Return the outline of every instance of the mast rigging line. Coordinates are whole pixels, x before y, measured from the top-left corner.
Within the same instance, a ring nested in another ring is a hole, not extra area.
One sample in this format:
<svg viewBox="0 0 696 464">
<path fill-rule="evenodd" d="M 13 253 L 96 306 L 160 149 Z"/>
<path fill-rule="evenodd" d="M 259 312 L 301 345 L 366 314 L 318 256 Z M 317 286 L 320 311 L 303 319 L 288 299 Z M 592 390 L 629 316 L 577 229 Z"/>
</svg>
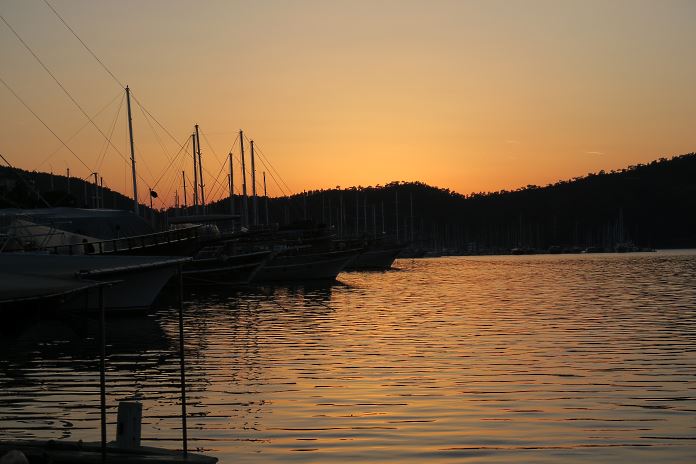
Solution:
<svg viewBox="0 0 696 464">
<path fill-rule="evenodd" d="M 113 148 L 125 162 L 129 162 L 121 152 L 110 140 L 91 118 L 83 108 L 55 75 L 50 70 L 43 62 L 33 50 L 7 21 L 1 14 L 0 19 L 12 32 L 19 41 L 25 47 L 41 66 L 51 77 L 71 101 L 82 113 L 92 125 Z M 148 183 L 145 179 L 138 175 L 139 178 L 149 187 Z"/>
<path fill-rule="evenodd" d="M 110 77 L 118 84 L 119 88 L 124 89 L 125 85 L 99 57 L 76 32 L 58 12 L 48 0 L 44 0 L 45 4 L 73 36 L 79 41 L 82 46 L 99 64 Z M 182 145 L 163 124 L 139 101 L 135 95 L 131 92 L 131 96 L 141 109 L 143 111 L 178 145 Z M 128 163 L 128 160 L 116 149 L 117 153 L 124 159 L 124 162 Z M 151 189 L 146 181 L 142 177 L 138 176 L 147 185 L 149 189 Z"/>
<path fill-rule="evenodd" d="M 175 187 L 175 190 L 178 191 L 178 185 L 179 187 L 178 178 L 179 180 L 178 172 L 184 171 L 185 176 L 185 170 L 181 168 L 183 168 L 184 164 L 187 160 L 186 156 L 180 157 L 178 166 L 177 167 L 176 175 L 172 177 L 166 192 L 163 197 L 168 199 L 173 187 Z M 188 142 L 190 139 L 188 136 L 186 144 L 181 150 L 186 150 L 188 147 Z"/>
<path fill-rule="evenodd" d="M 114 98 L 97 112 L 93 115 L 91 119 L 95 119 L 116 101 L 121 96 L 121 106 L 123 103 L 124 97 L 121 91 Z M 64 147 L 59 146 L 44 159 L 37 167 L 38 170 L 45 164 L 57 153 Z M 90 123 L 89 121 L 86 121 L 76 132 L 67 139 L 67 142 L 69 142 L 82 132 Z"/>
<path fill-rule="evenodd" d="M 175 155 L 171 159 L 164 145 L 151 123 L 149 118 L 145 112 L 144 108 L 136 101 L 145 119 L 153 133 L 160 146 L 164 155 L 168 162 L 167 167 L 162 173 L 152 186 L 151 189 L 154 189 L 168 172 L 169 170 L 176 162 L 178 158 L 183 151 L 188 146 L 189 136 L 186 137 L 183 143 L 179 144 L 178 140 L 176 143 L 180 145 L 179 149 Z M 132 96 L 132 90 L 131 93 Z M 147 162 L 146 165 L 147 168 Z"/>
<path fill-rule="evenodd" d="M 30 47 L 7 21 L 1 14 L 0 18 L 20 42 L 30 53 L 55 82 L 72 102 L 83 114 L 106 140 L 108 139 L 101 129 L 94 122 L 83 108 L 61 82 Z M 117 151 L 119 150 L 115 147 L 114 147 Z"/>
<path fill-rule="evenodd" d="M 113 135 L 123 104 L 124 99 L 122 95 L 121 101 L 110 130 L 109 137 L 107 143 L 105 143 L 103 151 L 101 155 L 98 159 L 97 165 L 94 172 L 99 172 L 107 153 L 111 139 Z"/>
<path fill-rule="evenodd" d="M 44 0 L 44 2 L 51 10 L 63 24 L 82 45 L 90 54 L 115 81 L 122 90 L 125 86 L 111 71 L 87 45 L 76 33 L 67 23 L 64 19 L 48 1 Z"/>
<path fill-rule="evenodd" d="M 280 174 L 275 168 L 267 157 L 263 153 L 263 151 L 259 148 L 257 143 L 255 143 L 255 150 L 259 155 L 260 160 L 261 160 L 263 165 L 267 168 L 269 173 L 276 184 L 284 195 L 288 197 L 292 196 L 292 189 L 289 187 Z M 273 173 L 274 171 L 280 180 L 287 190 L 287 194 L 284 188 L 279 184 L 278 179 L 277 180 Z M 245 138 L 249 143 L 250 141 L 246 135 L 244 135 Z"/>
<path fill-rule="evenodd" d="M 293 194 L 289 191 L 289 187 L 285 186 L 288 188 L 288 191 L 281 185 L 271 169 L 271 167 L 269 167 L 270 163 L 264 156 L 260 154 L 259 158 L 261 162 L 266 169 L 266 170 L 273 181 L 278 188 L 281 194 L 285 197 L 290 198 Z M 255 144 L 256 151 L 260 153 L 260 151 Z M 276 174 L 279 175 L 276 170 Z"/>
<path fill-rule="evenodd" d="M 53 130 L 41 119 L 38 115 L 9 85 L 1 76 L 0 78 L 0 82 L 24 105 L 26 109 L 30 111 L 63 145 L 90 173 L 92 172 L 90 168 Z"/>
<path fill-rule="evenodd" d="M 169 165 L 171 168 L 175 162 L 179 161 L 178 169 L 175 173 L 174 179 L 178 178 L 178 173 L 182 164 L 186 159 L 185 156 L 180 158 L 181 153 L 185 153 L 188 148 L 190 138 L 187 136 L 186 140 L 179 149 L 179 150 Z M 165 176 L 169 170 L 167 168 L 160 176 L 155 183 L 152 188 L 154 189 Z"/>
<path fill-rule="evenodd" d="M 118 85 L 121 89 L 126 88 L 124 84 L 99 57 L 76 32 L 58 12 L 48 0 L 43 0 L 46 5 L 58 19 L 79 42 L 82 46 L 99 64 L 104 70 Z M 180 143 L 168 129 L 141 103 L 135 95 L 131 91 L 131 97 L 138 105 L 176 144 L 180 146 Z M 124 162 L 128 162 L 118 150 L 116 151 L 124 160 Z M 202 168 L 209 174 L 212 175 L 206 168 Z M 276 179 L 271 175 L 277 185 L 279 185 Z M 141 179 L 147 186 L 147 182 L 141 178 Z M 205 141 L 210 145 L 209 142 Z M 217 156 L 214 151 L 215 156 Z"/>
<path fill-rule="evenodd" d="M 29 182 L 25 180 L 23 175 L 0 153 L 0 157 L 9 167 L 13 169 L 15 173 L 29 189 L 34 191 L 39 199 L 49 208 L 52 206 L 43 198 L 38 190 L 33 188 Z"/>
<path fill-rule="evenodd" d="M 215 201 L 219 201 L 222 197 L 217 198 L 217 200 L 213 200 L 216 196 L 225 186 L 220 180 L 219 182 L 219 177 L 222 172 L 228 164 L 228 157 L 226 157 L 213 181 L 213 186 L 214 190 L 211 191 L 211 203 Z M 204 140 L 215 156 L 219 163 L 219 157 L 212 146 L 208 139 L 206 135 L 203 131 L 200 131 L 203 136 Z M 230 149 L 230 153 L 234 148 L 239 138 L 238 134 Z"/>
<path fill-rule="evenodd" d="M 184 168 L 184 163 L 188 161 L 188 157 L 182 155 L 179 159 L 179 163 L 177 166 L 173 176 L 170 179 L 166 194 L 165 193 L 164 198 L 169 198 L 169 194 L 171 193 L 173 186 L 177 191 L 179 188 L 179 179 L 180 181 L 179 173 L 184 170 L 184 175 L 186 175 L 186 171 Z M 186 137 L 184 144 L 179 151 L 185 153 L 188 149 L 189 143 L 192 139 L 190 137 Z M 165 177 L 162 174 L 162 178 L 157 180 L 158 183 Z"/>
<path fill-rule="evenodd" d="M 152 125 L 152 124 L 148 118 L 140 105 L 138 105 L 144 118 L 151 130 L 161 149 L 170 166 L 173 160 L 169 158 L 169 154 L 163 144 L 159 136 Z"/>
</svg>

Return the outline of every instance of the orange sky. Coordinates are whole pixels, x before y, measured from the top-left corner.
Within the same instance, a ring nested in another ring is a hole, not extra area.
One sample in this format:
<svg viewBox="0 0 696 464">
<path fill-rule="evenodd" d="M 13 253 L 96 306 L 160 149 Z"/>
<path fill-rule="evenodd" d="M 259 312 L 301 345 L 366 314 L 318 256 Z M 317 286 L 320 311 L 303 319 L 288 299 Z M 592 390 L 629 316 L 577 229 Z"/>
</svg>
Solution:
<svg viewBox="0 0 696 464">
<path fill-rule="evenodd" d="M 232 2 L 134 1 L 106 2 L 48 0 L 80 36 L 179 142 L 183 142 L 197 122 L 206 136 L 202 146 L 208 199 L 226 195 L 226 166 L 221 165 L 240 128 L 259 145 L 293 192 L 323 187 L 384 184 L 394 180 L 417 180 L 465 193 L 539 184 L 696 150 L 696 59 L 696 2 L 416 1 L 280 1 Z M 123 192 L 131 191 L 125 111 L 119 86 L 84 49 L 41 0 L 7 0 L 0 5 L 0 12 L 90 116 L 107 107 L 94 121 L 108 135 L 115 121 L 112 139 L 121 156 L 111 147 L 103 155 L 106 142 L 91 125 L 70 139 L 88 121 L 5 25 L 0 21 L 0 76 L 88 166 L 83 166 L 14 96 L 0 84 L 0 152 L 19 168 L 73 173 L 83 177 L 98 169 L 106 185 Z M 141 192 L 154 184 L 165 202 L 171 203 L 184 167 L 191 178 L 190 152 L 175 157 L 179 147 L 134 104 L 133 113 Z M 270 194 L 281 193 L 269 178 Z"/>
</svg>

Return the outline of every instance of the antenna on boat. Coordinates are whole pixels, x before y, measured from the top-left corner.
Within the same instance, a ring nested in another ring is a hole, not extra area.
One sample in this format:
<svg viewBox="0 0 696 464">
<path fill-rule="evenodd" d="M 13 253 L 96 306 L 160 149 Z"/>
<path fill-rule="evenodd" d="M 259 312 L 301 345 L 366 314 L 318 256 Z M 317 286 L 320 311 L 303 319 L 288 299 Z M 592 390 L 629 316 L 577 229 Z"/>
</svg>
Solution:
<svg viewBox="0 0 696 464">
<path fill-rule="evenodd" d="M 128 117 L 129 135 L 130 141 L 131 161 L 133 184 L 134 213 L 139 216 L 139 209 L 137 189 L 136 164 L 135 158 L 133 133 L 131 108 L 130 91 L 128 86 L 126 86 L 127 106 Z"/>
<path fill-rule="evenodd" d="M 199 128 L 198 124 L 195 125 L 196 143 L 198 159 L 199 177 L 200 187 L 201 205 L 203 214 L 205 214 L 205 205 L 204 186 L 202 169 L 201 150 L 201 145 L 200 141 Z"/>
<path fill-rule="evenodd" d="M 241 129 L 239 133 L 240 139 L 241 152 L 242 174 L 242 189 L 243 187 L 242 198 L 243 202 L 242 207 L 242 224 L 248 226 L 248 221 L 249 217 L 247 192 L 245 164 L 244 145 L 243 131 Z"/>
<path fill-rule="evenodd" d="M 255 170 L 255 162 L 254 141 L 252 140 L 250 141 L 251 153 L 251 166 L 252 188 L 252 199 L 253 221 L 253 225 L 258 225 L 258 211 L 257 200 Z"/>
</svg>

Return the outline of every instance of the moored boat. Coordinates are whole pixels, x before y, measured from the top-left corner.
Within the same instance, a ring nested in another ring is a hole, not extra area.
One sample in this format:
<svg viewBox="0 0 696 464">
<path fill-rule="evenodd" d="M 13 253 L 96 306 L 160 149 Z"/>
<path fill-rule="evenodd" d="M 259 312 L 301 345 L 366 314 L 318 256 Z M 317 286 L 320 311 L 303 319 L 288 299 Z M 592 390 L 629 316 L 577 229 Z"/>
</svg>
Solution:
<svg viewBox="0 0 696 464">
<path fill-rule="evenodd" d="M 208 246 L 195 255 L 193 259 L 185 264 L 183 270 L 183 276 L 186 284 L 193 285 L 214 285 L 241 286 L 249 284 L 273 253 L 268 250 L 227 253 L 225 249 L 225 244 Z"/>
<path fill-rule="evenodd" d="M 280 252 L 267 263 L 254 278 L 254 282 L 304 281 L 309 280 L 334 280 L 338 275 L 363 249 L 352 249 L 336 251 L 313 251 L 311 246 L 307 248 L 297 247 Z"/>
<path fill-rule="evenodd" d="M 217 458 L 194 453 L 185 453 L 158 448 L 141 446 L 130 448 L 119 447 L 112 443 L 108 444 L 103 454 L 100 443 L 93 443 L 79 442 L 26 440 L 28 441 L 12 441 L 0 442 L 0 458 L 6 453 L 14 450 L 22 453 L 30 463 L 75 464 L 96 464 L 106 462 L 125 464 L 172 464 L 181 463 L 204 464 L 213 464 L 217 462 Z"/>
<path fill-rule="evenodd" d="M 376 245 L 366 249 L 352 260 L 346 268 L 347 271 L 372 270 L 385 270 L 390 269 L 395 260 L 404 248 L 402 245 Z"/>
<path fill-rule="evenodd" d="M 77 288 L 97 282 L 110 282 L 103 291 L 104 305 L 106 309 L 145 309 L 151 306 L 163 287 L 176 273 L 179 267 L 191 258 L 171 257 L 128 256 L 77 256 L 25 253 L 0 253 L 0 269 L 12 269 L 12 275 L 30 282 L 34 279 L 45 279 L 61 280 Z M 74 298 L 60 303 L 59 309 L 99 309 L 99 292 L 86 291 L 83 298 Z"/>
</svg>

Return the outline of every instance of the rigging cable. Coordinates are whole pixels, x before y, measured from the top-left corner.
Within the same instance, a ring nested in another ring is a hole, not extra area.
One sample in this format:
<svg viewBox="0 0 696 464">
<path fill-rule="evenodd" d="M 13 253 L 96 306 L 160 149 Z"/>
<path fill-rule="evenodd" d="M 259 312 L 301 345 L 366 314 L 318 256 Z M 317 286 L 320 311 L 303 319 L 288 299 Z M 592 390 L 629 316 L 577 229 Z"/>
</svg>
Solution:
<svg viewBox="0 0 696 464">
<path fill-rule="evenodd" d="M 123 102 L 123 95 L 120 91 L 111 101 L 94 114 L 91 119 L 95 119 L 97 117 L 109 107 L 121 96 L 121 106 Z M 72 141 L 75 137 L 81 133 L 91 122 L 87 121 L 73 134 L 65 140 L 68 142 Z M 45 164 L 57 153 L 64 147 L 60 146 L 52 152 L 38 165 L 38 170 Z"/>
<path fill-rule="evenodd" d="M 263 152 L 255 142 L 255 153 L 258 152 L 259 158 L 264 166 L 269 170 L 269 173 L 276 184 L 284 195 L 290 197 L 292 194 L 292 190 L 283 179 L 279 172 L 275 168 L 271 163 L 269 159 L 264 154 Z M 273 174 L 274 172 L 278 177 L 287 190 L 287 193 L 283 188 Z M 245 134 L 245 139 L 247 139 L 250 143 L 250 141 Z"/>
<path fill-rule="evenodd" d="M 46 71 L 73 103 L 91 123 L 102 136 L 114 149 L 125 162 L 129 161 L 111 141 L 89 116 L 84 109 L 75 99 L 60 81 L 43 62 L 33 50 L 21 37 L 2 15 L 0 15 L 0 20 L 5 23 L 19 41 L 25 47 L 41 66 Z M 137 176 L 147 185 L 149 185 L 147 181 L 139 175 Z"/>
<path fill-rule="evenodd" d="M 9 85 L 5 80 L 0 77 L 0 81 L 25 107 L 28 110 L 54 135 L 83 166 L 90 172 L 92 172 L 90 168 L 69 146 L 47 125 L 38 115 Z"/>
<path fill-rule="evenodd" d="M 120 104 L 113 122 L 111 128 L 109 135 L 109 140 L 105 143 L 103 151 L 101 155 L 98 159 L 97 167 L 95 168 L 95 172 L 99 172 L 108 151 L 110 141 L 113 136 L 114 131 L 123 105 L 124 98 L 122 98 Z"/>
<path fill-rule="evenodd" d="M 122 81 L 116 77 L 116 76 L 86 43 L 85 41 L 81 39 L 75 31 L 67 22 L 47 0 L 43 1 L 60 21 L 80 43 L 87 51 L 123 90 L 125 86 Z M 132 91 L 131 95 L 136 102 L 147 115 L 178 145 L 180 145 L 180 143 L 164 125 L 134 96 Z M 129 161 L 124 158 L 124 161 Z M 117 151 L 122 157 L 121 153 Z M 147 183 L 141 178 L 143 182 Z"/>
<path fill-rule="evenodd" d="M 54 8 L 47 0 L 44 0 L 44 2 L 72 34 L 83 46 L 90 54 L 102 67 L 116 82 L 121 89 L 125 88 L 125 86 L 110 70 L 96 55 L 87 45 L 75 32 L 67 23 L 63 18 Z"/>
</svg>

